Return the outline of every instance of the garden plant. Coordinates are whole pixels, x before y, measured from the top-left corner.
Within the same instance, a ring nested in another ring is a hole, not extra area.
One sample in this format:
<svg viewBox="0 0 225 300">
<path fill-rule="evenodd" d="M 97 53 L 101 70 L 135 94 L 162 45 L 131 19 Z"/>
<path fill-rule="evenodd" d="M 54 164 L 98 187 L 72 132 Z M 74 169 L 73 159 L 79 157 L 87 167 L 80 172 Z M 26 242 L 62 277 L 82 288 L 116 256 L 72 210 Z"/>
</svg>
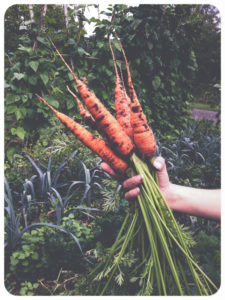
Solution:
<svg viewBox="0 0 225 300">
<path fill-rule="evenodd" d="M 19 37 L 17 44 L 11 38 L 6 44 L 6 93 L 5 142 L 5 286 L 10 293 L 24 295 L 209 295 L 215 293 L 220 285 L 220 226 L 218 222 L 171 212 L 159 188 L 156 172 L 152 165 L 153 156 L 161 155 L 165 158 L 171 181 L 179 184 L 204 188 L 220 188 L 220 124 L 209 121 L 193 121 L 189 116 L 188 103 L 194 98 L 191 92 L 200 62 L 195 30 L 203 34 L 213 28 L 199 25 L 203 20 L 217 17 L 212 11 L 210 6 L 166 5 L 142 5 L 135 7 L 123 5 L 109 5 L 106 12 L 98 10 L 99 18 L 85 18 L 85 10 L 95 6 L 75 5 L 16 5 L 9 8 L 5 16 L 5 30 L 9 33 L 14 15 L 24 17 L 17 23 L 19 30 L 13 33 Z M 122 180 L 141 173 L 144 177 L 140 195 L 132 202 L 123 198 Z M 116 172 L 118 180 L 112 178 L 99 167 L 102 160 L 108 163 Z M 86 36 L 84 24 L 89 22 L 96 26 L 93 36 Z M 209 245 L 210 251 L 201 252 L 205 244 Z M 62 15 L 66 23 L 54 21 Z M 217 93 L 214 105 L 219 103 Z M 142 52 L 141 58 L 135 55 Z M 158 28 L 159 19 L 162 25 Z"/>
</svg>

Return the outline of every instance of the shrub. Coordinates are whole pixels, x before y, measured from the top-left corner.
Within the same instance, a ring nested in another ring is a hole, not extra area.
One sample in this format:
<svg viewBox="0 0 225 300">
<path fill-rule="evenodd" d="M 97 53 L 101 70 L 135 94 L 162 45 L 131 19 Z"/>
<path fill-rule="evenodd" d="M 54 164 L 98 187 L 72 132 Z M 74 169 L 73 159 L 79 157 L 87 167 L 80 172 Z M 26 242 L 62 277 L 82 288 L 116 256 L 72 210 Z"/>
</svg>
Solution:
<svg viewBox="0 0 225 300">
<path fill-rule="evenodd" d="M 220 168 L 220 132 L 216 125 L 210 121 L 202 121 L 196 121 L 185 130 L 187 131 L 183 131 L 182 130 L 177 140 L 163 141 L 162 143 L 158 142 L 159 148 L 159 153 L 166 159 L 171 182 L 202 188 L 220 188 L 220 179 L 221 175 Z"/>
</svg>

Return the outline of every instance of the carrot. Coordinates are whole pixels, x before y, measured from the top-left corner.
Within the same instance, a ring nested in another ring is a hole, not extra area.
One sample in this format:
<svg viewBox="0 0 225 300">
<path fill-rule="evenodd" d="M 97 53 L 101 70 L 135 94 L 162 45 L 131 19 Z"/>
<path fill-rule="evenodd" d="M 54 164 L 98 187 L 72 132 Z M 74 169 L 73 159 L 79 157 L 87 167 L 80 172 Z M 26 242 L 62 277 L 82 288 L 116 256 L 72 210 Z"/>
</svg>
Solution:
<svg viewBox="0 0 225 300">
<path fill-rule="evenodd" d="M 86 110 L 81 102 L 77 96 L 70 90 L 68 86 L 67 85 L 67 89 L 76 100 L 77 102 L 80 114 L 85 123 L 89 126 L 94 130 L 97 130 L 104 139 L 108 147 L 109 145 L 109 143 L 107 141 L 107 137 L 100 127 L 99 125 L 92 116 L 89 112 L 89 111 Z"/>
<path fill-rule="evenodd" d="M 114 153 L 106 144 L 103 140 L 97 137 L 72 119 L 64 114 L 60 112 L 55 109 L 42 98 L 37 94 L 35 94 L 39 100 L 43 102 L 46 105 L 54 112 L 57 117 L 74 135 L 77 139 L 78 139 L 85 145 L 99 156 L 103 159 L 102 160 L 109 164 L 114 171 L 119 175 L 122 175 L 127 170 L 128 166 L 128 164 Z"/>
<path fill-rule="evenodd" d="M 115 102 L 116 118 L 119 123 L 126 133 L 126 134 L 132 138 L 133 138 L 133 130 L 130 121 L 130 109 L 125 92 L 122 82 L 118 73 L 115 56 L 112 47 L 110 37 L 109 38 L 109 45 L 112 55 L 115 72 L 116 76 L 115 87 Z"/>
<path fill-rule="evenodd" d="M 141 154 L 147 157 L 153 157 L 156 151 L 156 143 L 155 138 L 153 132 L 148 123 L 139 101 L 136 94 L 132 81 L 129 66 L 124 49 L 123 50 L 122 44 L 118 37 L 116 33 L 115 32 L 115 36 L 117 40 L 123 54 L 126 66 L 127 74 L 127 78 L 130 100 L 131 98 L 131 124 L 133 129 L 134 137 L 134 142 L 140 154 Z"/>
<path fill-rule="evenodd" d="M 95 121 L 91 114 L 86 110 L 81 102 L 77 96 L 70 90 L 68 86 L 67 85 L 67 89 L 69 92 L 75 99 L 77 103 L 80 114 L 85 123 L 93 128 L 95 128 Z"/>
<path fill-rule="evenodd" d="M 105 133 L 112 146 L 113 146 L 116 152 L 124 156 L 128 156 L 132 153 L 134 146 L 129 136 L 127 135 L 118 122 L 95 95 L 94 93 L 90 91 L 86 84 L 77 77 L 66 62 L 52 41 L 52 44 L 55 49 L 57 53 L 72 75 L 73 76 L 81 96 L 87 108 L 95 120 L 98 125 Z"/>
<path fill-rule="evenodd" d="M 130 111 L 131 104 L 131 100 L 129 96 L 127 94 L 123 78 L 122 70 L 120 69 L 121 78 L 124 92 L 126 97 L 127 104 L 129 108 Z"/>
</svg>

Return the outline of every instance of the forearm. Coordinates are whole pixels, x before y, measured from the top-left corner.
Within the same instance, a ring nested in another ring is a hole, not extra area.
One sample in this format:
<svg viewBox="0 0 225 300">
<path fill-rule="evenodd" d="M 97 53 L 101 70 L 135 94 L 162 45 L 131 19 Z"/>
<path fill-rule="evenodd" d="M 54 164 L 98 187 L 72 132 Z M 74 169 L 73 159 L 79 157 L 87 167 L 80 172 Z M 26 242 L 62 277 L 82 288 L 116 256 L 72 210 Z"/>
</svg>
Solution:
<svg viewBox="0 0 225 300">
<path fill-rule="evenodd" d="M 182 186 L 171 184 L 170 187 L 170 193 L 166 199 L 171 209 L 175 211 L 186 213 L 192 215 L 209 218 L 217 220 L 220 220 L 221 214 L 220 200 L 221 192 L 220 190 L 210 190 L 194 188 Z"/>
</svg>

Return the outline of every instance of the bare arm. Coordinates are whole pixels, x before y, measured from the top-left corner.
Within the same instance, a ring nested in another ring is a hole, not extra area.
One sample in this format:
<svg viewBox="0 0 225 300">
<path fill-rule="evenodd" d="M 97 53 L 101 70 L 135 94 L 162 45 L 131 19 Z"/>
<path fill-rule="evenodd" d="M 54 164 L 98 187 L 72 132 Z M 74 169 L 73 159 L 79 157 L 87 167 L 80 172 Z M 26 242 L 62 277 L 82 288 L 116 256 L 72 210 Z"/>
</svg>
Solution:
<svg viewBox="0 0 225 300">
<path fill-rule="evenodd" d="M 166 200 L 172 210 L 192 215 L 197 216 L 218 220 L 220 220 L 221 216 L 221 209 L 220 204 L 221 190 L 214 190 L 200 189 L 170 184 L 170 192 L 167 197 Z"/>
</svg>

